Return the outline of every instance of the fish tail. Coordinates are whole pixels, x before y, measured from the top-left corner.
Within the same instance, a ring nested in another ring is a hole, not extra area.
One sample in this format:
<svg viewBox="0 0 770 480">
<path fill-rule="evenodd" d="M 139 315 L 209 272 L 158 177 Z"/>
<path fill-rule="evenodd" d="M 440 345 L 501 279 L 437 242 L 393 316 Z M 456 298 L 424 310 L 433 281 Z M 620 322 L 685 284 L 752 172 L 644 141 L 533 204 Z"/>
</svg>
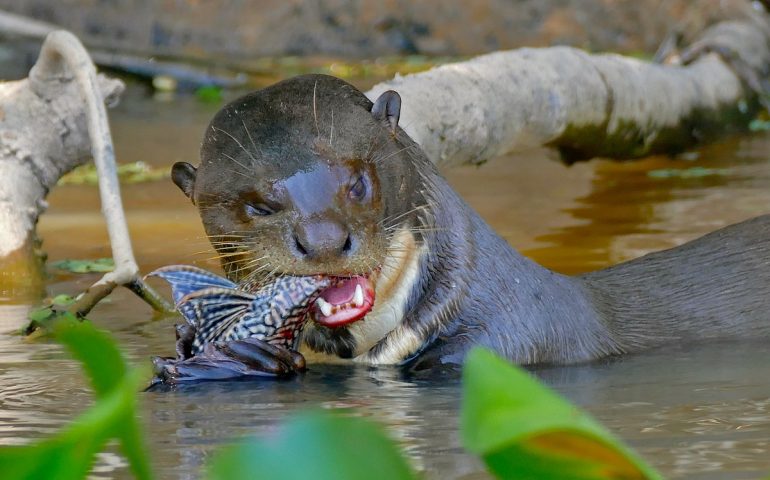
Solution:
<svg viewBox="0 0 770 480">
<path fill-rule="evenodd" d="M 172 296 L 174 303 L 178 305 L 184 297 L 196 291 L 211 288 L 236 289 L 237 285 L 229 280 L 220 276 L 199 268 L 187 265 L 170 265 L 153 271 L 145 277 L 154 276 L 162 278 L 169 283 L 172 289 Z"/>
<path fill-rule="evenodd" d="M 236 323 L 242 320 L 244 316 L 261 313 L 254 311 L 256 296 L 245 291 L 229 288 L 219 288 L 215 287 L 194 291 L 181 298 L 177 304 L 177 308 L 189 323 L 195 327 L 196 346 L 200 346 L 212 340 L 217 339 Z"/>
</svg>

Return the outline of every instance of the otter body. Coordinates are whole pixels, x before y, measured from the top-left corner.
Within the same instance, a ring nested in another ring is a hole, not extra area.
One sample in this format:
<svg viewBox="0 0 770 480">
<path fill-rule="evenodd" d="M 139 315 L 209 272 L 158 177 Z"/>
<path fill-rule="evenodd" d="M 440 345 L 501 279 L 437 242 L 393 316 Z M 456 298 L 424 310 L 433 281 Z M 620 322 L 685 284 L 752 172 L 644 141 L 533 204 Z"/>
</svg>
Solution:
<svg viewBox="0 0 770 480">
<path fill-rule="evenodd" d="M 197 204 L 205 228 L 220 256 L 225 272 L 234 281 L 266 279 L 277 274 L 335 276 L 338 288 L 324 293 L 303 334 L 303 353 L 350 359 L 369 364 L 401 364 L 420 369 L 443 363 L 461 363 L 470 346 L 485 345 L 518 364 L 571 364 L 639 350 L 672 341 L 770 336 L 770 216 L 763 216 L 710 234 L 691 243 L 583 276 L 569 277 L 552 272 L 519 254 L 502 239 L 454 191 L 420 149 L 398 126 L 400 99 L 395 92 L 386 92 L 373 103 L 351 85 L 330 76 L 312 75 L 290 79 L 241 98 L 221 109 L 204 135 L 200 168 L 178 162 L 171 173 L 175 183 Z"/>
</svg>

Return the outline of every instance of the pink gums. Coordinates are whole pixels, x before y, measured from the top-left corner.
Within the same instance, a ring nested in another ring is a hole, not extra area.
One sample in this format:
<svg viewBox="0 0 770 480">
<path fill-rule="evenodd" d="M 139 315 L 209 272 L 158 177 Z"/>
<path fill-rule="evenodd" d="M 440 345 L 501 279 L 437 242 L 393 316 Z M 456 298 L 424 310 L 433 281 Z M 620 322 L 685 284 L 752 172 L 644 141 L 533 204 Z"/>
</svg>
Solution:
<svg viewBox="0 0 770 480">
<path fill-rule="evenodd" d="M 340 278 L 338 282 L 324 290 L 320 294 L 320 298 L 332 305 L 332 313 L 328 316 L 324 316 L 317 304 L 313 305 L 311 312 L 315 321 L 320 324 L 329 327 L 337 327 L 349 324 L 361 319 L 372 309 L 375 297 L 374 288 L 369 279 L 363 276 L 355 276 L 347 278 Z M 361 285 L 364 299 L 363 305 L 359 307 L 354 304 L 354 296 L 357 285 Z"/>
</svg>

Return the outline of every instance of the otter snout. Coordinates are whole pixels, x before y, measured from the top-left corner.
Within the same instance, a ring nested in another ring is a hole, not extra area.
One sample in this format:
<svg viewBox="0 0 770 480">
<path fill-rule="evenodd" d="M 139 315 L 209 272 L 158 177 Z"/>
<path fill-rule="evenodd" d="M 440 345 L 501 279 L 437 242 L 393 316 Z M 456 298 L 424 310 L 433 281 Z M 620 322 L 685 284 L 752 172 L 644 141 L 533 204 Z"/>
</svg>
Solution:
<svg viewBox="0 0 770 480">
<path fill-rule="evenodd" d="M 338 222 L 326 220 L 307 221 L 295 226 L 292 249 L 295 256 L 304 260 L 327 261 L 349 256 L 355 252 L 356 245 L 348 227 Z"/>
</svg>

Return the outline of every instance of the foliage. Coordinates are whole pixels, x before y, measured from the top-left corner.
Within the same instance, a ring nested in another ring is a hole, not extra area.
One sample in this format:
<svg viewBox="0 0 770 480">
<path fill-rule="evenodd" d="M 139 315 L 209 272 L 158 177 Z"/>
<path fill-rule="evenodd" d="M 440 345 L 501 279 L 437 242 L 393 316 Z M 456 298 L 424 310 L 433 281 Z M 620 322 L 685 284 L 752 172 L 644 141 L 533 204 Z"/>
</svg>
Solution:
<svg viewBox="0 0 770 480">
<path fill-rule="evenodd" d="M 99 259 L 89 260 L 67 259 L 52 263 L 51 266 L 55 268 L 73 273 L 105 273 L 114 270 L 114 262 L 112 258 L 97 258 Z"/>
<path fill-rule="evenodd" d="M 526 373 L 487 351 L 479 349 L 469 354 L 464 371 L 464 399 L 462 411 L 462 436 L 466 447 L 483 458 L 492 472 L 499 478 L 534 479 L 635 479 L 644 480 L 661 478 L 590 417 L 540 384 Z M 369 422 L 336 414 L 315 412 L 298 415 L 286 425 L 277 437 L 260 439 L 227 449 L 215 458 L 210 473 L 214 479 L 237 478 L 241 472 L 248 471 L 253 478 L 292 480 L 307 478 L 309 471 L 315 479 L 409 479 L 413 477 L 394 444 Z"/>
<path fill-rule="evenodd" d="M 607 431 L 586 414 L 540 384 L 526 373 L 487 351 L 476 349 L 469 354 L 464 370 L 461 424 L 462 437 L 466 448 L 482 457 L 491 471 L 500 478 L 535 479 L 660 479 L 659 475 L 637 458 Z"/>
<path fill-rule="evenodd" d="M 535 479 L 656 479 L 660 477 L 589 416 L 540 384 L 528 374 L 487 351 L 476 349 L 469 354 L 464 371 L 461 431 L 465 447 L 482 457 L 493 474 L 500 478 Z M 33 445 L 0 448 L 0 470 L 7 479 L 60 478 L 84 478 L 92 466 L 95 454 L 111 439 L 117 439 L 135 475 L 141 479 L 152 478 L 136 416 L 136 394 L 142 375 L 129 368 L 112 339 L 86 322 L 78 322 L 72 315 L 64 314 L 64 318 L 54 321 L 53 334 L 82 364 L 97 398 L 94 406 L 53 437 Z M 308 471 L 316 479 L 412 479 L 416 478 L 394 442 L 371 422 L 342 411 L 330 412 L 315 411 L 299 414 L 286 423 L 276 435 L 246 442 L 221 450 L 214 458 L 208 471 L 213 479 L 239 478 L 249 471 L 249 478 L 288 480 L 308 478 Z"/>
<path fill-rule="evenodd" d="M 136 477 L 140 479 L 152 479 L 148 460 L 142 442 L 143 437 L 136 416 L 136 392 L 145 375 L 136 370 L 129 369 L 115 343 L 107 334 L 96 329 L 89 322 L 80 322 L 69 314 L 65 314 L 53 325 L 53 334 L 82 364 L 91 384 L 96 400 L 95 404 L 68 426 L 52 437 L 31 445 L 19 446 L 8 446 L 0 448 L 0 470 L 6 480 L 43 478 L 72 479 L 85 478 L 93 464 L 95 456 L 111 438 L 117 440 Z"/>
<path fill-rule="evenodd" d="M 24 326 L 22 330 L 22 335 L 29 335 L 43 327 L 50 327 L 57 318 L 67 315 L 64 308 L 74 303 L 75 299 L 67 294 L 61 294 L 54 297 L 46 304 L 36 309 L 30 311 L 26 317 L 31 321 L 28 325 Z"/>
<path fill-rule="evenodd" d="M 255 440 L 225 449 L 215 457 L 209 471 L 211 479 L 225 479 L 242 478 L 245 471 L 250 479 L 289 480 L 303 480 L 309 478 L 317 480 L 406 480 L 415 478 L 396 444 L 385 436 L 381 428 L 364 419 L 345 416 L 340 412 L 302 412 L 285 424 L 277 436 Z"/>
<path fill-rule="evenodd" d="M 223 93 L 221 87 L 213 86 L 204 86 L 199 88 L 195 90 L 195 95 L 198 100 L 205 103 L 218 103 L 222 102 L 223 98 Z"/>
<path fill-rule="evenodd" d="M 166 167 L 160 168 L 153 167 L 141 161 L 117 165 L 117 171 L 119 179 L 122 183 L 129 184 L 144 183 L 164 179 L 170 177 L 170 169 Z M 89 163 L 81 166 L 68 173 L 60 178 L 58 185 L 98 185 L 98 172 L 94 164 Z"/>
</svg>

